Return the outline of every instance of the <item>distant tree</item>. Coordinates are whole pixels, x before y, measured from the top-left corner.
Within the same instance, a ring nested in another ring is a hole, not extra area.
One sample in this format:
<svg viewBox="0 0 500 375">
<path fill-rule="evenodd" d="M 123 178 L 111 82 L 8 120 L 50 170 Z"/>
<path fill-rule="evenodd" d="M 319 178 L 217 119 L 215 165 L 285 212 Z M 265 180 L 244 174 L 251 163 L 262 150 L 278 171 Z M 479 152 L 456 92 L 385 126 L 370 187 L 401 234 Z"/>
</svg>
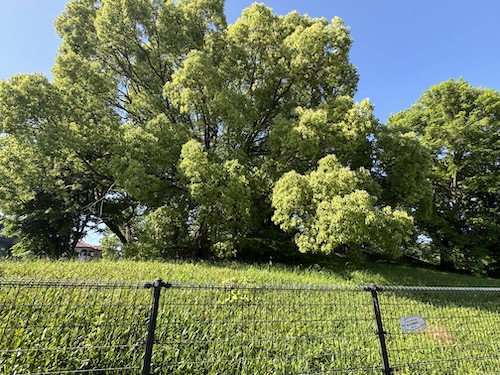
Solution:
<svg viewBox="0 0 500 375">
<path fill-rule="evenodd" d="M 432 171 L 430 177 L 434 194 L 431 217 L 423 223 L 423 227 L 431 238 L 433 247 L 440 257 L 441 265 L 444 269 L 451 269 L 456 267 L 477 270 L 487 268 L 498 269 L 500 258 L 500 214 L 499 210 L 500 178 L 500 94 L 492 89 L 475 88 L 461 79 L 456 81 L 450 80 L 429 88 L 412 108 L 401 112 L 389 118 L 390 125 L 394 128 L 414 131 L 419 139 L 432 155 Z"/>
</svg>

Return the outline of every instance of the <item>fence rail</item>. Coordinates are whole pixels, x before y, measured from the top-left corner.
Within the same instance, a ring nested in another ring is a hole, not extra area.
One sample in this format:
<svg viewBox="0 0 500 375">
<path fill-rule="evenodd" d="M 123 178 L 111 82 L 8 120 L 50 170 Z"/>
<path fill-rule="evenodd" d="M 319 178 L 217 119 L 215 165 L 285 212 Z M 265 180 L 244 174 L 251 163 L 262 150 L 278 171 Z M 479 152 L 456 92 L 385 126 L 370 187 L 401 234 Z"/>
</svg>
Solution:
<svg viewBox="0 0 500 375">
<path fill-rule="evenodd" d="M 118 282 L 54 280 L 0 279 L 0 374 L 200 374 L 381 374 L 500 374 L 500 288 L 340 286 L 323 286 L 162 282 Z"/>
</svg>

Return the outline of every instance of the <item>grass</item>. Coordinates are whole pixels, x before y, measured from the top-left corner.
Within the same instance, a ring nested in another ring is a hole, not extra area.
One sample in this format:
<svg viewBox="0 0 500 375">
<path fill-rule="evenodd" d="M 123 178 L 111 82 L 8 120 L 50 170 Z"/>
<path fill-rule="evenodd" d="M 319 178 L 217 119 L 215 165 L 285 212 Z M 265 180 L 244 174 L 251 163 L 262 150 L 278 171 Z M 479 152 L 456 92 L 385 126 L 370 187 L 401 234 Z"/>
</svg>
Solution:
<svg viewBox="0 0 500 375">
<path fill-rule="evenodd" d="M 100 280 L 104 287 L 95 287 L 93 283 L 72 284 L 66 287 L 33 283 L 25 286 L 3 284 L 0 288 L 0 307 L 3 319 L 0 325 L 0 374 L 50 373 L 57 371 L 80 371 L 103 368 L 122 368 L 120 374 L 139 373 L 152 293 L 136 281 L 152 281 L 159 277 L 169 282 L 192 282 L 295 285 L 287 288 L 254 286 L 244 288 L 215 285 L 193 288 L 191 284 L 178 283 L 162 292 L 153 363 L 153 373 L 192 374 L 271 374 L 326 373 L 333 370 L 342 373 L 380 373 L 381 360 L 370 292 L 350 288 L 356 285 L 420 285 L 500 287 L 500 280 L 453 274 L 401 265 L 355 261 L 343 259 L 305 258 L 302 265 L 248 264 L 233 262 L 88 262 L 66 261 L 0 262 L 0 278 L 87 280 Z M 500 335 L 500 295 L 483 293 L 394 290 L 379 293 L 390 361 L 397 374 L 482 374 L 495 371 L 500 365 L 498 358 Z M 398 319 L 416 314 L 425 317 L 427 330 L 402 335 Z M 118 373 L 111 369 L 96 373 Z M 340 286 L 323 288 L 318 286 Z"/>
<path fill-rule="evenodd" d="M 28 262 L 0 262 L 0 278 L 70 279 L 77 280 L 114 280 L 137 281 L 152 281 L 159 277 L 166 281 L 219 282 L 293 284 L 336 285 L 367 285 L 373 283 L 380 285 L 412 285 L 500 287 L 500 279 L 494 279 L 442 272 L 409 266 L 383 263 L 372 263 L 339 258 L 329 261 L 319 258 L 316 263 L 305 257 L 305 263 L 294 266 L 270 263 L 262 264 L 247 264 L 234 261 L 220 262 L 147 262 L 125 261 L 112 262 L 108 261 L 89 262 L 69 261 L 53 261 L 43 260 Z"/>
</svg>

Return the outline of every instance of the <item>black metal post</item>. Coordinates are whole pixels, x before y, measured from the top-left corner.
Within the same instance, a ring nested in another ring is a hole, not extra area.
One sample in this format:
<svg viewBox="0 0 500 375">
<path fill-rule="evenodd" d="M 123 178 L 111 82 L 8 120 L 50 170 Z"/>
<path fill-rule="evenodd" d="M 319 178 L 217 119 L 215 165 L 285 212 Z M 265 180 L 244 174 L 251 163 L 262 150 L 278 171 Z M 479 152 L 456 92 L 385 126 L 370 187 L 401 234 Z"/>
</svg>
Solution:
<svg viewBox="0 0 500 375">
<path fill-rule="evenodd" d="M 384 331 L 383 326 L 379 303 L 377 290 L 378 292 L 379 288 L 374 284 L 372 284 L 365 289 L 371 292 L 373 305 L 377 324 L 377 333 L 379 338 L 381 351 L 382 360 L 383 364 L 382 373 L 386 375 L 392 375 L 392 369 L 389 363 L 388 354 L 386 345 L 385 336 L 386 332 Z"/>
<path fill-rule="evenodd" d="M 153 348 L 155 341 L 155 334 L 157 319 L 159 304 L 161 288 L 170 286 L 170 284 L 163 282 L 160 278 L 151 283 L 145 285 L 146 288 L 154 288 L 152 305 L 150 313 L 150 317 L 148 327 L 148 333 L 146 341 L 145 355 L 144 357 L 142 375 L 151 375 L 151 363 Z"/>
</svg>

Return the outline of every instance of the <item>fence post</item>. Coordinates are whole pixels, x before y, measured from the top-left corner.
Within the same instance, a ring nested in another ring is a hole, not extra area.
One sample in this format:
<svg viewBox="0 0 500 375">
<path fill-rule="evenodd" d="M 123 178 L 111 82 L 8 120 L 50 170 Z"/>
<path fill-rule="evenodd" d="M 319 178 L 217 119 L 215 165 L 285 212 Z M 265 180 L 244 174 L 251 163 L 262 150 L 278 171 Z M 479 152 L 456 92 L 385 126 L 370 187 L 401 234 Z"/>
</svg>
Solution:
<svg viewBox="0 0 500 375">
<path fill-rule="evenodd" d="M 157 319 L 159 304 L 161 288 L 164 287 L 170 287 L 171 285 L 164 282 L 159 278 L 152 283 L 145 284 L 145 288 L 154 288 L 152 305 L 150 313 L 150 317 L 148 327 L 148 332 L 146 342 L 145 354 L 144 358 L 143 365 L 142 375 L 151 375 L 151 363 L 153 348 L 155 341 L 155 334 Z"/>
<path fill-rule="evenodd" d="M 393 370 L 390 366 L 389 362 L 387 349 L 386 345 L 385 336 L 386 332 L 384 331 L 383 326 L 379 303 L 377 291 L 381 289 L 374 284 L 372 284 L 364 290 L 371 291 L 372 299 L 377 327 L 377 332 L 379 339 L 381 351 L 382 360 L 383 364 L 382 373 L 386 375 L 391 375 Z"/>
</svg>

